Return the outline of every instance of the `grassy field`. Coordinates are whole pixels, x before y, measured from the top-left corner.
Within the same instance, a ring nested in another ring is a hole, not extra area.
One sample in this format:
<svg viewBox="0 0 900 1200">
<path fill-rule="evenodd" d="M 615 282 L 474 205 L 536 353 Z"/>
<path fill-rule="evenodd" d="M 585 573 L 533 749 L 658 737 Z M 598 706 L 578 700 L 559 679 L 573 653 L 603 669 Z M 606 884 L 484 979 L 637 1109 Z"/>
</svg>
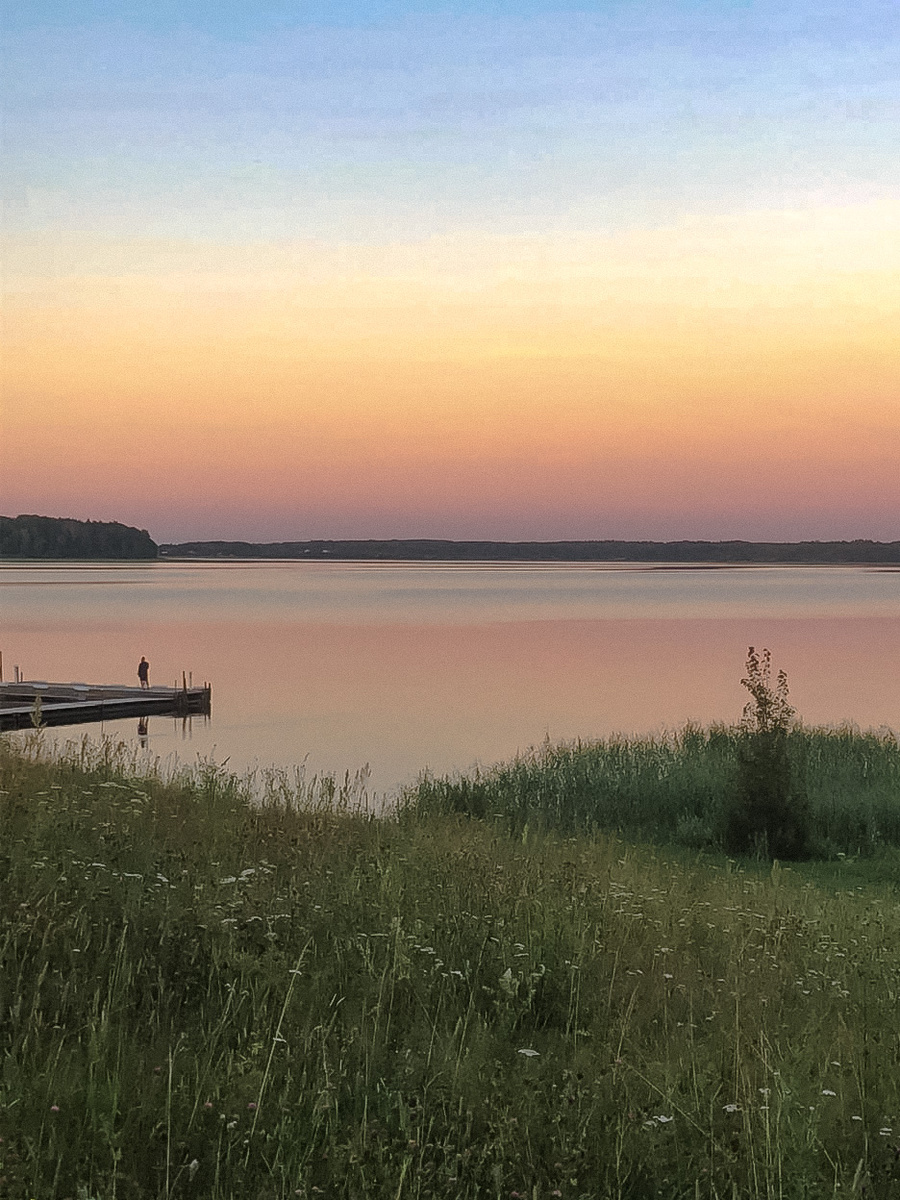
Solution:
<svg viewBox="0 0 900 1200">
<path fill-rule="evenodd" d="M 724 731 L 688 731 L 675 739 L 544 750 L 478 780 L 426 781 L 394 816 L 374 819 L 352 810 L 330 781 L 272 780 L 265 801 L 253 806 L 240 782 L 211 770 L 173 782 L 145 776 L 114 746 L 44 761 L 37 739 L 22 751 L 0 741 L 0 1031 L 0 1195 L 15 1200 L 270 1200 L 292 1197 L 425 1198 L 815 1198 L 836 1195 L 895 1200 L 900 1194 L 900 870 L 896 742 L 850 732 L 811 736 L 806 752 L 812 805 L 827 859 L 789 867 L 738 861 L 687 846 L 710 838 L 730 762 Z"/>
</svg>

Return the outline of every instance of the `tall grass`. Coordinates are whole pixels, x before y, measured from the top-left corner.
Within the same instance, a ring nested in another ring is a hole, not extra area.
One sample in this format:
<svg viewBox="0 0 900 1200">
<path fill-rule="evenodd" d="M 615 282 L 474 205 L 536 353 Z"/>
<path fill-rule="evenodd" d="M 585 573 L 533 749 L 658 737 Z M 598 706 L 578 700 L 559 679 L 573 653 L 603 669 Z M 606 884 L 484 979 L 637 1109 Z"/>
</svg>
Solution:
<svg viewBox="0 0 900 1200">
<path fill-rule="evenodd" d="M 446 1197 L 785 1198 L 856 1194 L 886 1200 L 900 1193 L 900 1038 L 898 1034 L 900 911 L 896 889 L 864 884 L 860 864 L 836 863 L 820 887 L 813 867 L 759 870 L 720 859 L 630 846 L 615 837 L 505 828 L 421 805 L 382 819 L 326 806 L 322 783 L 251 805 L 238 780 L 212 770 L 171 782 L 138 773 L 121 750 L 45 762 L 37 746 L 15 751 L 0 741 L 0 1036 L 0 1194 L 15 1200 L 265 1200 L 288 1197 Z M 730 745 L 724 731 L 689 732 L 653 743 L 649 768 L 633 743 L 541 751 L 533 763 L 543 781 L 555 761 L 580 796 L 582 772 L 611 766 L 637 799 L 637 777 L 663 782 L 707 760 L 710 789 Z M 848 749 L 883 772 L 885 742 L 847 734 Z M 896 880 L 898 857 L 884 853 L 881 873 Z M 839 753 L 836 734 L 818 744 L 822 755 Z M 519 780 L 525 761 L 506 769 Z"/>
<path fill-rule="evenodd" d="M 679 731 L 641 738 L 614 737 L 598 741 L 546 744 L 504 764 L 470 774 L 441 778 L 424 776 L 405 800 L 418 813 L 456 813 L 497 820 L 513 834 L 528 829 L 554 829 L 568 834 L 606 830 L 636 839 L 695 848 L 721 849 L 733 800 L 740 781 L 740 753 L 746 736 L 740 728 L 688 726 Z M 785 736 L 786 753 L 805 785 L 814 856 L 871 854 L 885 845 L 900 846 L 900 741 L 892 731 L 862 732 L 852 727 L 821 729 L 798 727 Z"/>
</svg>

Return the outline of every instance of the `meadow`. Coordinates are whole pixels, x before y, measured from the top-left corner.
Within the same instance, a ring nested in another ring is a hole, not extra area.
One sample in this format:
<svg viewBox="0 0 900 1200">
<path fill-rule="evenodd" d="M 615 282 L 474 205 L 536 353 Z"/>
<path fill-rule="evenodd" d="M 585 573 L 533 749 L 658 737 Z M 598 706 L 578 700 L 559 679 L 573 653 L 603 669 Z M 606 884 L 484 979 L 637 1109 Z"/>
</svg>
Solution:
<svg viewBox="0 0 900 1200">
<path fill-rule="evenodd" d="M 354 782 L 270 773 L 252 800 L 247 782 L 209 766 L 170 780 L 139 765 L 123 746 L 82 743 L 50 758 L 37 732 L 25 746 L 0 739 L 0 1029 L 0 1195 L 15 1200 L 281 1200 L 288 1197 L 733 1200 L 900 1196 L 900 754 L 895 737 L 847 730 L 792 733 L 792 756 L 803 765 L 817 845 L 811 860 L 792 865 L 727 857 L 715 847 L 722 805 L 734 780 L 734 733 L 689 728 L 669 737 L 544 747 L 511 764 L 468 777 L 422 780 L 393 813 L 375 816 L 357 805 Z"/>
</svg>

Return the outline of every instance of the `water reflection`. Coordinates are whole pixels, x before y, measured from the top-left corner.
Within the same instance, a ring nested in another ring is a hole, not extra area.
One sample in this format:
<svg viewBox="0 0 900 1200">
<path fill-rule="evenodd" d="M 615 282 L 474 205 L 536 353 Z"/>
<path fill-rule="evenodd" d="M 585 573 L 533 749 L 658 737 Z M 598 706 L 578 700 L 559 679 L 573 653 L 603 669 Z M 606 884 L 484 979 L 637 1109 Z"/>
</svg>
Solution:
<svg viewBox="0 0 900 1200">
<path fill-rule="evenodd" d="M 150 730 L 151 718 L 147 716 L 138 719 L 136 733 L 138 745 L 143 749 L 149 749 L 152 740 L 155 746 L 161 746 L 165 751 L 166 743 L 170 740 L 169 727 L 171 731 L 171 737 L 184 743 L 189 743 L 194 740 L 195 722 L 200 733 L 204 734 L 208 732 L 211 718 L 206 714 L 187 714 L 173 717 L 156 716 L 152 739 Z M 105 721 L 100 724 L 103 731 L 121 736 L 126 721 Z M 202 753 L 202 748 L 198 740 L 198 753 Z"/>
<path fill-rule="evenodd" d="M 375 790 L 391 789 L 427 766 L 438 772 L 498 760 L 543 740 L 645 731 L 694 721 L 736 720 L 745 698 L 739 683 L 748 645 L 769 646 L 790 679 L 792 702 L 808 723 L 856 722 L 863 726 L 900 725 L 896 664 L 900 655 L 900 573 L 839 569 L 654 571 L 573 567 L 462 567 L 290 564 L 239 566 L 154 565 L 150 568 L 75 568 L 71 585 L 66 570 L 54 567 L 51 587 L 41 585 L 45 572 L 0 571 L 5 615 L 1 648 L 34 678 L 113 682 L 131 676 L 135 646 L 145 647 L 158 679 L 181 682 L 185 670 L 213 683 L 214 719 L 155 717 L 136 740 L 161 756 L 228 758 L 230 767 L 306 762 L 309 771 L 354 771 L 369 762 Z M 134 723 L 110 722 L 104 728 L 134 739 Z M 91 593 L 86 607 L 71 598 Z"/>
</svg>

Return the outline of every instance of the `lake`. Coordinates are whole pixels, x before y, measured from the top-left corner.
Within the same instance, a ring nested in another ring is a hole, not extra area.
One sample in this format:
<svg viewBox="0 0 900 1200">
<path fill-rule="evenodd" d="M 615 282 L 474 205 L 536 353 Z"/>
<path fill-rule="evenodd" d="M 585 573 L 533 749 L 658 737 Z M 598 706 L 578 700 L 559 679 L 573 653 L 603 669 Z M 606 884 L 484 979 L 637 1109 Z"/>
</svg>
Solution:
<svg viewBox="0 0 900 1200">
<path fill-rule="evenodd" d="M 136 665 L 142 653 L 151 661 L 151 682 L 174 685 L 185 671 L 213 685 L 211 719 L 149 718 L 148 752 L 190 763 L 204 757 L 243 772 L 253 766 L 307 764 L 307 772 L 354 772 L 368 763 L 373 791 L 388 794 L 426 768 L 438 774 L 504 759 L 542 741 L 657 731 L 691 722 L 736 721 L 747 696 L 740 684 L 748 646 L 770 647 L 775 667 L 787 670 L 793 703 L 807 724 L 856 723 L 862 727 L 900 726 L 900 570 L 888 568 L 802 567 L 678 568 L 621 564 L 573 564 L 167 561 L 137 564 L 11 564 L 0 567 L 0 643 L 6 680 L 19 664 L 26 679 L 136 684 Z M 101 732 L 136 741 L 135 719 L 50 731 L 47 736 L 69 738 Z"/>
</svg>

